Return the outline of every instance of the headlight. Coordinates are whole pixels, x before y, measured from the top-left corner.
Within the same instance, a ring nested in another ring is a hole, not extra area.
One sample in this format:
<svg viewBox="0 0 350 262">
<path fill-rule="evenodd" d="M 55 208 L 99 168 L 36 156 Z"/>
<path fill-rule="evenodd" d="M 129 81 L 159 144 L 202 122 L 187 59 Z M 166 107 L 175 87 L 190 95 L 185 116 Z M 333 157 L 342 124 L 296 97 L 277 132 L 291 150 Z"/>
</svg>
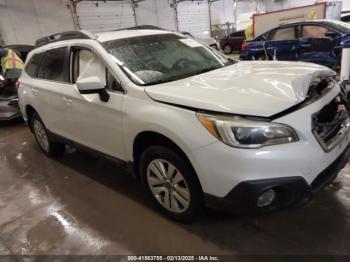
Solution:
<svg viewBox="0 0 350 262">
<path fill-rule="evenodd" d="M 231 117 L 210 115 L 198 113 L 197 116 L 202 125 L 214 136 L 227 145 L 240 148 L 258 148 L 269 145 L 273 145 L 293 142 L 298 141 L 298 137 L 295 131 L 290 127 L 283 124 L 261 121 L 248 120 L 240 117 Z"/>
</svg>

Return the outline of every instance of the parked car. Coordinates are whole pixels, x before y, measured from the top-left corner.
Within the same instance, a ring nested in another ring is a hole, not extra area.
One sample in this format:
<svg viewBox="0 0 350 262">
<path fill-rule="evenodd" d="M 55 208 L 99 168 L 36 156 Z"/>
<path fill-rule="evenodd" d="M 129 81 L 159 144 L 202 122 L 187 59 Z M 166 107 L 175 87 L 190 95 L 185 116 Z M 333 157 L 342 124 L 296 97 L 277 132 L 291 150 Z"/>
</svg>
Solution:
<svg viewBox="0 0 350 262">
<path fill-rule="evenodd" d="M 17 118 L 21 117 L 21 113 L 18 106 L 18 100 L 17 91 L 14 86 L 7 87 L 3 76 L 0 76 L 0 121 L 6 121 Z M 20 56 L 23 61 L 25 61 L 28 53 L 34 48 L 34 46 L 26 45 L 12 45 L 3 47 L 6 48 L 13 49 Z M 0 67 L 0 72 L 2 71 Z"/>
<path fill-rule="evenodd" d="M 211 47 L 216 49 L 220 49 L 218 44 L 216 40 L 215 39 L 210 37 L 208 38 L 199 38 L 188 32 L 180 32 L 184 35 L 190 38 L 194 39 L 203 44 Z"/>
<path fill-rule="evenodd" d="M 241 31 L 234 32 L 230 34 L 224 38 L 220 40 L 220 45 L 225 54 L 230 54 L 233 52 L 239 52 L 241 51 L 241 47 L 245 39 L 245 31 L 243 30 L 239 30 Z"/>
<path fill-rule="evenodd" d="M 242 51 L 240 57 L 241 60 L 271 60 L 275 55 L 277 60 L 296 61 L 312 62 L 332 68 L 336 69 L 340 66 L 342 46 L 350 42 L 350 24 L 334 20 L 312 20 L 307 21 L 285 24 L 271 30 L 257 37 L 253 40 L 244 42 L 242 46 Z"/>
<path fill-rule="evenodd" d="M 20 117 L 21 115 L 18 105 L 18 98 L 16 94 L 16 93 L 9 92 L 5 89 L 6 87 L 5 80 L 1 74 L 0 76 L 0 121 L 8 120 Z"/>
<path fill-rule="evenodd" d="M 49 156 L 63 155 L 66 144 L 118 160 L 133 168 L 135 176 L 143 183 L 146 191 L 156 204 L 171 218 L 182 221 L 191 221 L 199 215 L 205 205 L 225 207 L 238 212 L 265 212 L 292 206 L 303 201 L 332 181 L 347 161 L 349 155 L 350 127 L 349 116 L 343 101 L 339 85 L 333 80 L 335 72 L 325 67 L 309 63 L 278 62 L 270 61 L 235 62 L 219 52 L 194 43 L 179 34 L 158 30 L 144 30 L 138 29 L 93 34 L 83 31 L 64 33 L 37 40 L 38 47 L 30 53 L 20 80 L 19 95 L 21 110 L 42 151 Z"/>
</svg>

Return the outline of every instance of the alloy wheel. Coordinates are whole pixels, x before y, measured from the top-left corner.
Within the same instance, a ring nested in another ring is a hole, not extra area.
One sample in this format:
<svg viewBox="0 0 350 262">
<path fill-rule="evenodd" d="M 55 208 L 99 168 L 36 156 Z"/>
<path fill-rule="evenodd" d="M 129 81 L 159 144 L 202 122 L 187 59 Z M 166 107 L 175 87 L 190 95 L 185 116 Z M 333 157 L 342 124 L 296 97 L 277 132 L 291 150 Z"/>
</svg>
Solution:
<svg viewBox="0 0 350 262">
<path fill-rule="evenodd" d="M 170 211 L 176 213 L 181 213 L 187 210 L 190 204 L 190 194 L 188 186 L 184 177 L 178 169 L 174 165 L 167 161 L 162 159 L 155 159 L 148 164 L 147 171 L 147 181 L 150 189 L 153 195 L 161 205 Z"/>
<path fill-rule="evenodd" d="M 43 125 L 40 121 L 36 120 L 34 120 L 33 127 L 35 136 L 36 136 L 38 142 L 41 147 L 45 152 L 49 152 L 49 142 L 47 134 L 45 129 Z"/>
<path fill-rule="evenodd" d="M 227 54 L 231 54 L 232 53 L 232 49 L 230 45 L 226 45 L 224 48 L 224 53 Z"/>
</svg>

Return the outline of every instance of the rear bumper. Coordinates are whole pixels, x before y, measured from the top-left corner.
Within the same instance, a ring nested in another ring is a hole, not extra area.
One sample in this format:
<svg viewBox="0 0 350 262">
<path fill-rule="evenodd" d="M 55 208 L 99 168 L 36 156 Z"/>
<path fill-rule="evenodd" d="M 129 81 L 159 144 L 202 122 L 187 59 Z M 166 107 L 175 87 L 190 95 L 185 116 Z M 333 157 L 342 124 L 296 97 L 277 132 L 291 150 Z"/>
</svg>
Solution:
<svg viewBox="0 0 350 262">
<path fill-rule="evenodd" d="M 299 176 L 256 180 L 243 181 L 233 188 L 225 197 L 221 198 L 207 194 L 205 195 L 206 203 L 209 207 L 213 207 L 232 211 L 240 213 L 248 213 L 267 212 L 298 205 L 306 202 L 310 200 L 314 194 L 332 182 L 337 176 L 341 169 L 343 169 L 349 159 L 350 153 L 350 146 L 348 146 L 340 156 L 331 164 L 325 169 L 312 181 L 311 185 L 308 184 L 304 178 Z M 257 208 L 257 198 L 263 193 L 270 189 L 274 189 L 276 193 L 276 199 L 270 206 L 262 208 Z"/>
<path fill-rule="evenodd" d="M 21 114 L 18 103 L 18 99 L 16 98 L 12 98 L 14 99 L 0 99 L 0 121 L 5 121 L 21 117 L 22 114 Z"/>
</svg>

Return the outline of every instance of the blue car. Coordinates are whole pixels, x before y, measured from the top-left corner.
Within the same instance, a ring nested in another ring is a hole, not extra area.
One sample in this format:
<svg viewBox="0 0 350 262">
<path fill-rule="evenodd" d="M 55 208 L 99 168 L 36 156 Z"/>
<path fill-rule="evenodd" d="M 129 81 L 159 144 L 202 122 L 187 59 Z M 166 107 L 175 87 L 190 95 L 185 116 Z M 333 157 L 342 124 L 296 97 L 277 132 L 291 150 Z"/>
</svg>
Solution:
<svg viewBox="0 0 350 262">
<path fill-rule="evenodd" d="M 275 59 L 279 60 L 311 62 L 327 66 L 334 69 L 338 69 L 341 61 L 341 49 L 346 45 L 350 45 L 350 24 L 334 20 L 310 20 L 306 21 L 290 23 L 281 25 L 257 37 L 253 40 L 244 42 L 241 49 L 240 60 L 270 60 Z"/>
</svg>

